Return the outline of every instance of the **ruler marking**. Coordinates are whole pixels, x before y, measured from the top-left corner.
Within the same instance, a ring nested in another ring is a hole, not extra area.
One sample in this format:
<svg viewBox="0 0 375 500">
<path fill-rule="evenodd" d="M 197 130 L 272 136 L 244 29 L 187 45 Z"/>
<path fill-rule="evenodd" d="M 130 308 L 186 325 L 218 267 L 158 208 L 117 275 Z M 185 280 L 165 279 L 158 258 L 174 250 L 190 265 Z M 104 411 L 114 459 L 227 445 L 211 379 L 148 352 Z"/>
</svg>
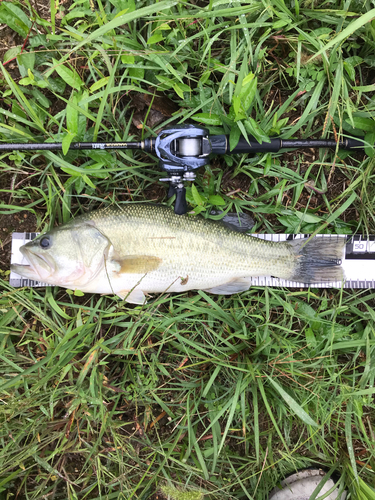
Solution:
<svg viewBox="0 0 375 500">
<path fill-rule="evenodd" d="M 347 238 L 342 264 L 346 277 L 344 288 L 359 288 L 366 289 L 375 287 L 375 235 L 366 236 L 358 235 L 329 235 L 321 234 L 316 237 L 323 237 L 331 239 L 343 236 Z M 318 283 L 310 285 L 269 276 L 252 277 L 252 286 L 263 286 L 297 288 L 305 288 L 309 287 L 316 288 L 339 288 L 343 285 L 340 283 Z M 12 255 L 11 262 L 20 264 L 25 263 L 24 259 L 19 249 L 24 244 L 38 236 L 39 233 L 31 232 L 25 233 L 13 233 L 12 238 Z M 296 239 L 309 238 L 309 234 L 268 234 L 264 233 L 251 235 L 262 239 L 275 242 L 288 241 L 292 241 Z M 52 286 L 41 282 L 28 279 L 11 272 L 10 279 L 10 284 L 15 287 L 26 286 L 37 287 Z"/>
</svg>

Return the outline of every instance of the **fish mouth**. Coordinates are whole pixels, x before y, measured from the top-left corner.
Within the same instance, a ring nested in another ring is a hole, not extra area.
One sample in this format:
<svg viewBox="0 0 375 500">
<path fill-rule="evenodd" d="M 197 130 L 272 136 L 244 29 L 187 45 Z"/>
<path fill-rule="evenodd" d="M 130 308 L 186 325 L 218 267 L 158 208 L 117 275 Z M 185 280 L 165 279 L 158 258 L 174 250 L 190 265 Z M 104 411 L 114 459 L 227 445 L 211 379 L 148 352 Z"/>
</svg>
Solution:
<svg viewBox="0 0 375 500">
<path fill-rule="evenodd" d="M 23 277 L 35 280 L 42 281 L 46 281 L 54 273 L 55 269 L 54 263 L 48 260 L 46 256 L 38 254 L 35 254 L 28 249 L 26 244 L 19 249 L 26 260 L 27 260 L 28 264 L 11 264 L 11 271 L 16 273 Z"/>
</svg>

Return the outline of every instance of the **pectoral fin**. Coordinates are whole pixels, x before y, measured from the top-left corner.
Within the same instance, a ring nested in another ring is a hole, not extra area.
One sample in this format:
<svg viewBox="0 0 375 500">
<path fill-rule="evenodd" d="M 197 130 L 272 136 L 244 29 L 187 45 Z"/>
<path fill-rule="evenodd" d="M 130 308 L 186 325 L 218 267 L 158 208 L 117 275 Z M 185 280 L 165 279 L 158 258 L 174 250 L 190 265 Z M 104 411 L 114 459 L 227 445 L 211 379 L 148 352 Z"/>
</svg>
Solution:
<svg viewBox="0 0 375 500">
<path fill-rule="evenodd" d="M 141 255 L 127 255 L 129 256 L 113 257 L 112 262 L 117 270 L 117 274 L 145 274 L 152 271 L 156 270 L 163 260 L 155 256 Z"/>
<path fill-rule="evenodd" d="M 134 304 L 142 304 L 146 303 L 146 298 L 142 290 L 136 289 L 134 289 L 130 291 L 128 290 L 124 290 L 117 292 L 117 295 L 122 299 L 129 303 Z"/>
<path fill-rule="evenodd" d="M 226 295 L 230 295 L 248 290 L 251 285 L 251 277 L 247 277 L 243 278 L 236 278 L 228 282 L 209 289 L 203 290 L 210 293 Z"/>
</svg>

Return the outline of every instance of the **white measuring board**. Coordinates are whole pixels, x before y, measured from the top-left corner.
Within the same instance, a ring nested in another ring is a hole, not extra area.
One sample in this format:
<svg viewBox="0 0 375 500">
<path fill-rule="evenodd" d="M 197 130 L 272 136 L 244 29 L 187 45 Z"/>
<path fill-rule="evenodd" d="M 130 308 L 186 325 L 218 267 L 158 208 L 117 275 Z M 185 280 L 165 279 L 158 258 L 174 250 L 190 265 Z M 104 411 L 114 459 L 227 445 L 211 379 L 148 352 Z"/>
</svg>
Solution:
<svg viewBox="0 0 375 500">
<path fill-rule="evenodd" d="M 352 236 L 342 236 L 347 238 L 347 242 L 342 263 L 346 280 L 344 284 L 344 288 L 375 288 L 375 236 L 364 237 L 359 235 Z M 263 286 L 297 288 L 306 288 L 310 287 L 319 288 L 341 288 L 342 282 L 320 283 L 308 284 L 285 280 L 268 276 L 252 277 L 252 286 Z M 12 238 L 12 244 L 11 263 L 23 264 L 27 264 L 20 251 L 20 247 L 36 237 L 39 233 L 13 233 Z M 11 271 L 9 282 L 11 286 L 18 287 L 29 286 L 33 287 L 50 286 L 40 282 L 24 278 Z M 304 238 L 308 239 L 309 235 L 297 234 L 299 235 L 281 234 L 255 234 L 251 236 L 275 242 Z M 339 235 L 317 235 L 317 237 L 330 238 L 337 238 Z"/>
</svg>

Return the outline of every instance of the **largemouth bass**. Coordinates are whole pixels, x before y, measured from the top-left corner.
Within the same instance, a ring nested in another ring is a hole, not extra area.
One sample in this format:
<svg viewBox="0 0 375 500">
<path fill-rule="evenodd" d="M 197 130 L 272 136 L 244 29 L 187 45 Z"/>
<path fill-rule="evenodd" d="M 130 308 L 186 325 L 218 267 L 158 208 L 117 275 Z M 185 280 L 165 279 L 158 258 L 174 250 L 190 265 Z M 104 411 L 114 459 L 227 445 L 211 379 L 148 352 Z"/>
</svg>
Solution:
<svg viewBox="0 0 375 500">
<path fill-rule="evenodd" d="M 250 288 L 252 276 L 272 276 L 294 281 L 306 283 L 341 281 L 343 277 L 341 262 L 345 238 L 314 238 L 309 241 L 299 240 L 276 243 L 262 240 L 231 229 L 221 222 L 187 215 L 178 216 L 168 207 L 140 204 L 133 204 L 103 209 L 80 216 L 59 227 L 53 229 L 21 247 L 21 252 L 28 262 L 27 266 L 16 264 L 11 269 L 22 276 L 50 284 L 91 293 L 116 294 L 131 303 L 142 304 L 146 301 L 145 293 L 181 292 L 196 289 L 218 294 L 233 294 Z"/>
</svg>

